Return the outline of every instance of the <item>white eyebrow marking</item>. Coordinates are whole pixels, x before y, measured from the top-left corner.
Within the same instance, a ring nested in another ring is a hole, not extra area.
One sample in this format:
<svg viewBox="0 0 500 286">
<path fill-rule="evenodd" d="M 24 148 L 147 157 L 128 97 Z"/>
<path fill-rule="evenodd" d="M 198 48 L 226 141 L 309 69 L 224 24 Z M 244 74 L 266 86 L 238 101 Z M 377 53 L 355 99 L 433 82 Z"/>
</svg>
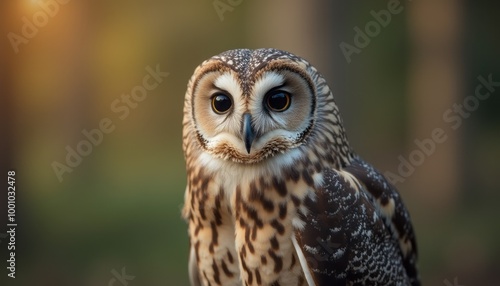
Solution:
<svg viewBox="0 0 500 286">
<path fill-rule="evenodd" d="M 214 81 L 214 85 L 218 88 L 226 91 L 230 93 L 230 94 L 233 98 L 242 94 L 239 83 L 238 82 L 233 76 L 231 73 L 225 73 L 220 76 Z"/>
<path fill-rule="evenodd" d="M 264 94 L 271 89 L 277 86 L 283 85 L 285 81 L 285 80 L 284 76 L 275 72 L 267 72 L 262 75 L 261 79 L 260 79 L 255 83 L 253 92 L 254 96 Z"/>
</svg>

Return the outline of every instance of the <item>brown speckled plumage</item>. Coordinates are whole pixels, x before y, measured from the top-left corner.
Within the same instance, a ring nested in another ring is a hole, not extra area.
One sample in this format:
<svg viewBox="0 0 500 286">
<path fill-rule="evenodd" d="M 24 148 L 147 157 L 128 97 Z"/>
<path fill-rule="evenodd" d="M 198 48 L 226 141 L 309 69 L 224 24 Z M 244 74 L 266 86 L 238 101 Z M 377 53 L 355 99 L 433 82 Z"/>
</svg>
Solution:
<svg viewBox="0 0 500 286">
<path fill-rule="evenodd" d="M 409 215 L 396 190 L 384 177 L 356 155 L 349 146 L 333 96 L 323 77 L 305 60 L 289 53 L 274 49 L 242 50 L 228 51 L 204 61 L 196 70 L 188 84 L 184 109 L 183 141 L 188 177 L 183 214 L 189 225 L 190 249 L 190 280 L 193 285 L 420 285 L 416 267 L 416 242 Z M 287 95 L 291 103 L 285 110 L 275 111 L 269 103 L 269 98 L 277 93 L 282 98 Z M 213 101 L 218 94 L 230 104 L 229 110 L 214 112 Z"/>
</svg>

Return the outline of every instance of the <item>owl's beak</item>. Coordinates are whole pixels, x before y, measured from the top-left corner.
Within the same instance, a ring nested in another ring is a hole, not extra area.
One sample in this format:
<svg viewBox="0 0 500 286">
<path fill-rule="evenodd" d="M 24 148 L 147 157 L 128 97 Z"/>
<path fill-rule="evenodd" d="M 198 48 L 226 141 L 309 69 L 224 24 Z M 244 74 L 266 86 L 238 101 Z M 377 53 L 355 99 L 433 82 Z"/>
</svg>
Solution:
<svg viewBox="0 0 500 286">
<path fill-rule="evenodd" d="M 252 126 L 252 122 L 250 113 L 245 113 L 243 116 L 243 136 L 245 144 L 246 149 L 248 153 L 249 154 L 250 154 L 251 148 L 252 143 L 255 138 L 255 132 Z"/>
</svg>

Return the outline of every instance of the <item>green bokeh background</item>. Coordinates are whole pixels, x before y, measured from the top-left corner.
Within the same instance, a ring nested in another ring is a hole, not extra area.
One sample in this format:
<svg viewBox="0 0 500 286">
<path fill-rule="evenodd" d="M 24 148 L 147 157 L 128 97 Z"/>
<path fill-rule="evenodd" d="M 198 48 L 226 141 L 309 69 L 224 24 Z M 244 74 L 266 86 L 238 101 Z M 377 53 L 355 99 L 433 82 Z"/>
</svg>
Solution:
<svg viewBox="0 0 500 286">
<path fill-rule="evenodd" d="M 15 53 L 7 36 L 2 38 L 1 135 L 2 167 L 17 170 L 17 279 L 7 279 L 4 263 L 6 240 L 1 240 L 0 285 L 108 285 L 114 269 L 136 277 L 127 285 L 188 285 L 187 266 L 188 244 L 186 226 L 180 215 L 186 178 L 181 143 L 182 107 L 186 85 L 195 67 L 205 59 L 228 49 L 274 47 L 290 51 L 306 58 L 324 74 L 337 99 L 351 143 L 360 154 L 383 172 L 398 169 L 398 155 L 407 156 L 415 147 L 413 140 L 437 127 L 446 128 L 442 121 L 430 121 L 423 133 L 416 133 L 417 114 L 432 106 L 443 111 L 452 106 L 435 104 L 432 98 L 422 106 L 414 104 L 411 65 L 416 61 L 413 50 L 415 44 L 411 24 L 416 15 L 436 30 L 443 28 L 440 17 L 411 12 L 416 1 L 402 1 L 403 10 L 358 54 L 348 63 L 338 46 L 343 41 L 353 44 L 354 26 L 362 27 L 374 18 L 369 11 L 385 9 L 389 1 L 245 1 L 168 1 L 164 0 L 74 1 L 60 5 L 57 13 L 28 42 L 19 45 L 19 52 Z M 498 160 L 500 156 L 500 91 L 496 91 L 469 116 L 451 139 L 436 147 L 436 158 L 447 150 L 454 150 L 447 167 L 429 175 L 423 171 L 434 167 L 432 157 L 415 171 L 415 176 L 397 185 L 413 217 L 419 245 L 421 275 L 425 285 L 444 285 L 455 278 L 463 285 L 495 285 L 500 277 L 497 271 L 500 255 Z M 461 102 L 465 96 L 473 94 L 478 76 L 491 74 L 500 81 L 498 22 L 499 5 L 484 1 L 453 1 L 459 10 L 458 41 L 450 41 L 459 75 L 453 102 Z M 65 163 L 66 145 L 75 148 L 84 137 L 81 131 L 97 128 L 102 118 L 111 118 L 115 128 L 88 156 L 59 182 L 51 165 L 54 161 Z M 109 108 L 112 102 L 142 83 L 146 66 L 157 67 L 170 75 L 122 120 Z M 51 0 L 6 0 L 1 3 L 2 35 L 22 34 L 23 16 L 29 20 L 41 10 L 39 3 Z M 230 9 L 218 15 L 214 3 L 226 3 Z M 451 194 L 440 195 L 441 189 L 432 186 L 453 185 Z M 451 184 L 438 182 L 451 177 Z M 446 37 L 437 37 L 434 41 L 447 41 Z M 2 197 L 2 217 L 6 206 Z"/>
</svg>

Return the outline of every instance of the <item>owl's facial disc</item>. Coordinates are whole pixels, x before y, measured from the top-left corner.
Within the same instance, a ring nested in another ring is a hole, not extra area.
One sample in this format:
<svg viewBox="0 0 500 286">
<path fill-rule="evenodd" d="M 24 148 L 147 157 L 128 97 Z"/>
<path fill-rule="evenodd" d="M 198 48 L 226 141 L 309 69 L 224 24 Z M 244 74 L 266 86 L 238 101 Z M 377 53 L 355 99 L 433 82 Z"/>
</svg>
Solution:
<svg viewBox="0 0 500 286">
<path fill-rule="evenodd" d="M 274 68 L 257 72 L 252 79 L 243 78 L 232 70 L 208 72 L 198 80 L 193 91 L 193 112 L 200 144 L 203 149 L 216 157 L 240 163 L 256 163 L 301 145 L 309 133 L 313 123 L 314 95 L 308 80 L 302 74 L 291 69 L 278 69 Z"/>
</svg>

